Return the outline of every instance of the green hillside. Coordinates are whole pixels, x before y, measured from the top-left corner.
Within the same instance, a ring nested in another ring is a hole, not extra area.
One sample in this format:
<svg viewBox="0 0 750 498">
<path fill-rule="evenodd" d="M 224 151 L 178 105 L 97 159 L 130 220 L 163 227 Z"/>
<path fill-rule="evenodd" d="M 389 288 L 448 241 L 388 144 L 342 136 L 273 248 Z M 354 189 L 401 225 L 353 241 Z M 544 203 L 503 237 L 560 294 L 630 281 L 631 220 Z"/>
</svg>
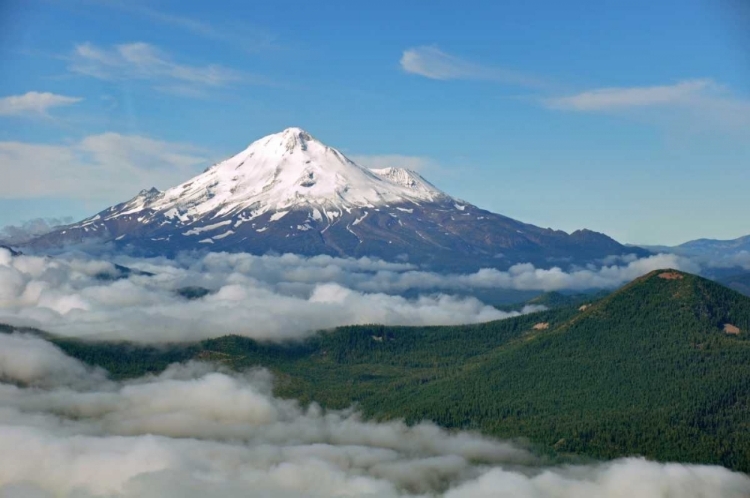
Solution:
<svg viewBox="0 0 750 498">
<path fill-rule="evenodd" d="M 301 343 L 268 346 L 236 335 L 192 344 L 160 348 L 54 339 L 70 354 L 106 368 L 121 377 L 159 370 L 171 362 L 195 358 L 213 360 L 239 369 L 263 364 L 277 374 L 277 395 L 317 401 L 328 407 L 345 407 L 355 403 L 369 416 L 380 419 L 405 417 L 409 422 L 428 418 L 448 427 L 477 429 L 500 437 L 525 437 L 554 454 L 574 453 L 607 458 L 637 454 L 656 459 L 719 464 L 750 472 L 750 299 L 708 280 L 670 269 L 651 273 L 581 310 L 578 304 L 497 322 L 459 327 L 395 327 L 373 326 L 346 327 L 319 334 Z"/>
</svg>

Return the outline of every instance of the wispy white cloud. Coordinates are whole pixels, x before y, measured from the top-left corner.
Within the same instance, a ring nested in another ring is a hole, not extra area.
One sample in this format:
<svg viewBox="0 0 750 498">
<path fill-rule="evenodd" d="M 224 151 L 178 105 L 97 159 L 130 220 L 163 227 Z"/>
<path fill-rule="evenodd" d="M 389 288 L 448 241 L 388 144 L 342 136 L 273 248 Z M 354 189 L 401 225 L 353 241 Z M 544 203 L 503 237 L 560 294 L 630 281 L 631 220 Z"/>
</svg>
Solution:
<svg viewBox="0 0 750 498">
<path fill-rule="evenodd" d="M 3 180 L 0 184 L 0 198 L 30 198 L 46 196 L 68 197 L 93 200 L 119 201 L 131 197 L 145 186 L 167 187 L 182 181 L 198 171 L 197 167 L 207 164 L 206 151 L 190 145 L 164 141 L 146 137 L 108 132 L 96 135 L 87 136 L 74 143 L 57 145 L 23 142 L 0 142 L 0 170 Z"/>
<path fill-rule="evenodd" d="M 194 35 L 207 39 L 222 42 L 248 52 L 254 52 L 273 48 L 276 36 L 269 31 L 255 26 L 251 26 L 243 19 L 242 25 L 231 28 L 226 26 L 220 27 L 207 22 L 182 15 L 161 11 L 137 2 L 113 0 L 98 0 L 98 4 L 125 12 L 130 13 L 163 25 L 172 26 L 186 31 Z"/>
<path fill-rule="evenodd" d="M 395 154 L 383 154 L 381 155 L 354 155 L 348 156 L 356 163 L 371 169 L 378 169 L 391 167 L 398 168 L 403 168 L 415 171 L 433 170 L 439 167 L 436 161 L 430 158 L 422 156 L 415 156 Z"/>
<path fill-rule="evenodd" d="M 671 85 L 636 87 L 615 87 L 595 89 L 568 96 L 549 98 L 544 101 L 550 108 L 580 111 L 603 111 L 639 107 L 689 104 L 703 95 L 706 91 L 717 87 L 716 83 L 709 79 L 699 79 L 697 80 L 687 80 Z"/>
<path fill-rule="evenodd" d="M 527 87 L 539 87 L 545 85 L 541 80 L 533 76 L 517 71 L 474 63 L 447 53 L 434 46 L 420 46 L 404 50 L 400 62 L 402 69 L 406 72 L 437 80 L 485 80 Z"/>
<path fill-rule="evenodd" d="M 206 89 L 220 87 L 239 82 L 264 83 L 261 78 L 251 77 L 217 64 L 201 65 L 191 65 L 176 62 L 167 54 L 151 44 L 140 42 L 125 44 L 120 44 L 108 49 L 87 43 L 77 45 L 69 59 L 69 70 L 74 73 L 105 80 L 141 80 L 149 82 L 157 89 L 192 96 L 197 95 Z"/>
<path fill-rule="evenodd" d="M 21 95 L 14 95 L 0 98 L 0 116 L 22 116 L 26 115 L 47 116 L 48 110 L 54 107 L 66 106 L 74 104 L 83 100 L 83 98 L 60 95 L 47 92 L 41 92 L 31 91 Z"/>
<path fill-rule="evenodd" d="M 750 100 L 733 94 L 727 87 L 709 78 L 685 80 L 669 85 L 625 87 L 611 87 L 589 90 L 575 94 L 542 99 L 542 104 L 551 109 L 579 112 L 628 112 L 659 110 L 660 114 L 651 116 L 656 120 L 662 121 L 671 118 L 682 126 L 686 126 L 724 131 L 750 131 Z"/>
</svg>

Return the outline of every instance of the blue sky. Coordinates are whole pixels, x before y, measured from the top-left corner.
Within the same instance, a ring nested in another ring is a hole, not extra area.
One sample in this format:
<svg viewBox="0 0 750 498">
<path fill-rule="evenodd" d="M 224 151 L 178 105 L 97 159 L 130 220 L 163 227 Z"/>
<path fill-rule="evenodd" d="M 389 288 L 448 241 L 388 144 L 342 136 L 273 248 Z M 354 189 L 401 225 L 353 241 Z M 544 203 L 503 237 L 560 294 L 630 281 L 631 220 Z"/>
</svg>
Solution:
<svg viewBox="0 0 750 498">
<path fill-rule="evenodd" d="M 0 225 L 41 217 L 86 216 L 153 185 L 163 189 L 191 177 L 214 161 L 236 153 L 256 138 L 296 125 L 366 165 L 411 166 L 449 193 L 483 207 L 533 224 L 569 230 L 585 227 L 607 233 L 626 243 L 673 244 L 700 237 L 731 238 L 750 233 L 750 37 L 750 9 L 743 0 L 617 1 L 363 1 L 207 2 L 203 1 L 5 0 L 0 11 Z"/>
</svg>

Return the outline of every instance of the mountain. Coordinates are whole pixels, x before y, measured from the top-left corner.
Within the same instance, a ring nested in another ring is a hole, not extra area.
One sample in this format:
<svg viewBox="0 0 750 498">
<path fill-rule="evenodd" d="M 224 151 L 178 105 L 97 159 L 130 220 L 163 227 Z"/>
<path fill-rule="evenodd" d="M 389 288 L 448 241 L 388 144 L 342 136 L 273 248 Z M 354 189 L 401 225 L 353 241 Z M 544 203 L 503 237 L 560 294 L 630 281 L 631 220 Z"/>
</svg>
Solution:
<svg viewBox="0 0 750 498">
<path fill-rule="evenodd" d="M 7 250 L 10 254 L 12 256 L 17 256 L 21 254 L 12 248 L 8 246 L 0 244 L 0 249 L 2 249 Z"/>
<path fill-rule="evenodd" d="M 446 427 L 467 428 L 504 438 L 523 437 L 555 456 L 577 453 L 599 458 L 641 455 L 657 460 L 721 464 L 734 470 L 750 470 L 750 299 L 712 281 L 668 268 L 651 273 L 598 300 L 489 323 L 462 326 L 418 327 L 355 326 L 323 332 L 302 342 L 270 345 L 234 335 L 195 343 L 159 347 L 53 338 L 70 355 L 107 369 L 116 377 L 129 377 L 162 370 L 171 362 L 199 359 L 242 370 L 260 365 L 273 370 L 277 379 L 275 394 L 342 409 L 356 403 L 366 416 L 382 419 L 433 420 Z"/>
<path fill-rule="evenodd" d="M 734 290 L 747 296 L 750 296 L 750 272 L 744 272 L 727 276 L 717 279 L 718 282 Z"/>
<path fill-rule="evenodd" d="M 258 254 L 291 252 L 306 255 L 373 256 L 388 260 L 407 261 L 443 269 L 465 269 L 485 266 L 506 267 L 517 262 L 530 262 L 543 266 L 589 262 L 612 255 L 645 254 L 642 249 L 625 247 L 605 235 L 584 229 L 571 233 L 541 228 L 486 211 L 442 192 L 416 172 L 400 168 L 366 169 L 297 127 L 259 139 L 238 154 L 207 169 L 201 174 L 167 191 L 144 190 L 130 200 L 107 209 L 81 222 L 59 228 L 32 241 L 29 245 L 38 249 L 94 241 L 108 242 L 142 255 L 173 255 L 183 250 L 240 251 Z"/>
<path fill-rule="evenodd" d="M 700 239 L 687 242 L 677 246 L 674 249 L 686 255 L 703 256 L 713 256 L 739 253 L 744 251 L 750 253 L 750 235 L 730 240 Z"/>
<path fill-rule="evenodd" d="M 737 273 L 737 269 L 742 268 L 746 269 L 750 268 L 750 235 L 730 240 L 702 239 L 692 240 L 676 246 L 641 246 L 654 252 L 666 252 L 676 254 L 694 259 L 706 265 L 705 274 L 720 278 Z"/>
</svg>

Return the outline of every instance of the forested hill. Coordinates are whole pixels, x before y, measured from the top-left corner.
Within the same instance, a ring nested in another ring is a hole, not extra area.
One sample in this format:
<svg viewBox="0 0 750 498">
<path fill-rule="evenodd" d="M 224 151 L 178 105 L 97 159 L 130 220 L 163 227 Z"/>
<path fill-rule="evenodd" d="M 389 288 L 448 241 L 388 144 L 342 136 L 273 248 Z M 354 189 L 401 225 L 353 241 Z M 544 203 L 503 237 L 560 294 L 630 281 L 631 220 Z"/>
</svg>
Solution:
<svg viewBox="0 0 750 498">
<path fill-rule="evenodd" d="M 550 323 L 547 329 L 532 330 L 487 355 L 487 360 L 452 377 L 430 384 L 400 409 L 411 417 L 433 412 L 441 424 L 460 425 L 478 421 L 484 431 L 505 436 L 520 434 L 553 446 L 560 451 L 581 452 L 603 457 L 641 453 L 659 459 L 713 462 L 750 471 L 750 302 L 748 298 L 705 279 L 673 271 L 660 271 L 647 275 L 569 319 Z"/>
<path fill-rule="evenodd" d="M 524 437 L 558 455 L 574 453 L 606 458 L 637 454 L 660 460 L 721 464 L 734 469 L 750 472 L 750 298 L 705 279 L 669 269 L 651 273 L 600 300 L 485 324 L 444 327 L 395 327 L 373 326 L 346 327 L 321 333 L 299 344 L 270 345 L 235 336 L 170 347 L 149 347 L 52 339 L 70 354 L 108 369 L 116 376 L 128 376 L 161 369 L 171 362 L 196 358 L 216 361 L 235 368 L 263 365 L 276 373 L 276 394 L 341 408 L 355 403 L 369 416 L 379 418 L 431 419 L 447 427 L 469 428 L 502 437 Z"/>
</svg>

